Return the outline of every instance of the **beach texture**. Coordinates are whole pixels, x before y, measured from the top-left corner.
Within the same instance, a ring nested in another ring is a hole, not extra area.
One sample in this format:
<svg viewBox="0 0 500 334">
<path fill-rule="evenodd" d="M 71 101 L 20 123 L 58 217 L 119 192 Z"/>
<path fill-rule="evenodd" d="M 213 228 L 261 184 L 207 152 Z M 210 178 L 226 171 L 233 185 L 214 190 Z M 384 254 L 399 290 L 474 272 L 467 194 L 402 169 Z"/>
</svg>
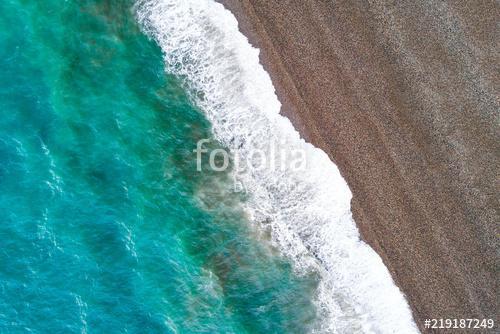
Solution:
<svg viewBox="0 0 500 334">
<path fill-rule="evenodd" d="M 498 307 L 498 237 L 499 95 L 498 3 L 491 1 L 336 1 L 221 0 L 223 4 L 237 16 L 242 31 L 261 52 L 261 61 L 271 75 L 278 96 L 283 105 L 282 113 L 289 118 L 305 139 L 324 150 L 339 167 L 353 193 L 352 210 L 362 236 L 380 255 L 409 301 L 417 324 L 423 332 L 431 332 L 423 328 L 424 320 L 430 318 L 495 318 Z"/>
</svg>

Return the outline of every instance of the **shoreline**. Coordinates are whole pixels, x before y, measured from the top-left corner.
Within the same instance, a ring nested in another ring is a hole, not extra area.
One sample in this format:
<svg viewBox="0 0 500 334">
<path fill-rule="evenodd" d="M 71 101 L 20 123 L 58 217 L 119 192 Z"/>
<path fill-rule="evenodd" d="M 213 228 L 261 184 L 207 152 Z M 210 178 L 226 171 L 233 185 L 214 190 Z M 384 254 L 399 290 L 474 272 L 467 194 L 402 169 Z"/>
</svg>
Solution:
<svg viewBox="0 0 500 334">
<path fill-rule="evenodd" d="M 260 62 L 259 52 L 239 30 L 237 20 L 232 13 L 214 1 L 176 0 L 155 1 L 151 0 L 137 8 L 137 18 L 144 32 L 158 44 L 163 52 L 166 72 L 181 78 L 187 92 L 204 92 L 190 96 L 191 102 L 200 109 L 210 123 L 214 138 L 224 147 L 237 151 L 240 156 L 250 158 L 252 166 L 248 169 L 232 169 L 235 180 L 248 187 L 251 194 L 246 200 L 238 201 L 250 224 L 260 227 L 271 247 L 287 262 L 295 277 L 300 281 L 308 276 L 315 289 L 303 297 L 314 304 L 314 311 L 304 324 L 311 330 L 327 333 L 361 331 L 418 333 L 407 302 L 380 258 L 372 248 L 360 240 L 359 232 L 352 217 L 351 204 L 352 194 L 337 167 L 323 151 L 304 141 L 288 119 L 280 114 L 281 106 L 270 77 Z M 286 153 L 301 152 L 308 163 L 300 169 L 284 160 L 274 161 L 277 168 L 258 168 L 261 159 L 254 156 L 256 150 L 263 152 L 262 157 L 273 157 L 275 150 Z M 307 314 L 291 295 L 284 294 L 296 314 Z M 280 302 L 281 297 L 273 298 L 270 303 Z M 265 288 L 267 292 L 274 296 L 276 291 Z M 266 147 L 271 141 L 276 147 Z"/>
<path fill-rule="evenodd" d="M 332 6 L 313 0 L 284 5 L 277 1 L 243 0 L 221 0 L 220 2 L 237 17 L 240 29 L 260 51 L 261 62 L 270 75 L 282 106 L 282 112 L 307 141 L 322 149 L 337 165 L 353 193 L 351 208 L 362 237 L 381 257 L 396 283 L 406 296 L 420 330 L 425 333 L 424 318 L 495 318 L 498 302 L 496 298 L 497 234 L 498 208 L 494 187 L 499 148 L 495 117 L 499 99 L 494 93 L 497 56 L 489 47 L 494 44 L 494 5 L 478 3 L 467 6 L 420 7 L 416 4 L 385 7 L 377 3 L 370 7 L 356 2 L 340 2 Z"/>
</svg>

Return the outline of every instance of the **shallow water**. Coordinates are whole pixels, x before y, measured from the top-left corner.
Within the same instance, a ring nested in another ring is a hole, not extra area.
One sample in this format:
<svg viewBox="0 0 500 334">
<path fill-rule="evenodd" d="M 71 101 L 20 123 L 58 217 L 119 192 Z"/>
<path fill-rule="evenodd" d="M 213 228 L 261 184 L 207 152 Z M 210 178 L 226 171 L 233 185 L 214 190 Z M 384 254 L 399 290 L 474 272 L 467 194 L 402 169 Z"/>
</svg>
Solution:
<svg viewBox="0 0 500 334">
<path fill-rule="evenodd" d="M 303 333 L 309 330 L 317 317 L 313 300 L 318 282 L 317 274 L 299 275 L 293 271 L 290 259 L 279 254 L 254 227 L 243 208 L 246 197 L 217 191 L 232 182 L 226 173 L 197 173 L 194 149 L 199 138 L 213 138 L 211 124 L 187 96 L 186 88 L 173 76 L 165 73 L 161 49 L 142 33 L 136 19 L 131 1 L 112 1 L 8 0 L 0 2 L 0 236 L 0 333 L 7 333 L 119 333 Z"/>
</svg>

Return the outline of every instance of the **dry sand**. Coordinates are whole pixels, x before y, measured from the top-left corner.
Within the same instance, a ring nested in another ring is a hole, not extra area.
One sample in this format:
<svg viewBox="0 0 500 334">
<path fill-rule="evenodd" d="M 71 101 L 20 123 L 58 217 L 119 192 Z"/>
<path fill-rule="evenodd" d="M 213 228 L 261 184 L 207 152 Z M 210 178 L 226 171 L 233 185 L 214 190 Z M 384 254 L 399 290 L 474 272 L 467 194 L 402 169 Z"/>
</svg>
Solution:
<svg viewBox="0 0 500 334">
<path fill-rule="evenodd" d="M 305 138 L 325 151 L 338 166 L 353 192 L 352 210 L 362 236 L 380 255 L 409 301 L 418 325 L 424 333 L 423 320 L 427 318 L 495 318 L 498 308 L 498 251 L 500 138 L 499 131 L 499 27 L 500 9 L 496 1 L 416 1 L 236 0 L 220 1 L 237 16 L 242 31 L 261 52 L 261 61 L 270 74 L 283 107 L 282 113 L 290 119 Z"/>
</svg>

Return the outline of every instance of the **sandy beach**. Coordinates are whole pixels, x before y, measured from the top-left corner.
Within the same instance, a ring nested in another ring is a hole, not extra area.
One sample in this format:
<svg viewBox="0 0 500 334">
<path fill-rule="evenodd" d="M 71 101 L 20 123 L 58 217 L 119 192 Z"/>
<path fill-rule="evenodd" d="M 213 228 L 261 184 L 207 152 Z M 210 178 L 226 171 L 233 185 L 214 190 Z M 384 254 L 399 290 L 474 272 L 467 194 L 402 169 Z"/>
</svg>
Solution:
<svg viewBox="0 0 500 334">
<path fill-rule="evenodd" d="M 352 210 L 362 236 L 381 256 L 397 284 L 407 297 L 417 324 L 423 333 L 432 331 L 423 327 L 425 318 L 495 318 L 498 308 L 498 172 L 500 150 L 498 121 L 499 53 L 497 23 L 500 10 L 494 1 L 335 1 L 221 0 L 237 17 L 242 31 L 261 52 L 261 61 L 271 76 L 282 106 L 282 113 L 289 118 L 305 139 L 324 150 L 338 166 L 353 193 Z"/>
</svg>

